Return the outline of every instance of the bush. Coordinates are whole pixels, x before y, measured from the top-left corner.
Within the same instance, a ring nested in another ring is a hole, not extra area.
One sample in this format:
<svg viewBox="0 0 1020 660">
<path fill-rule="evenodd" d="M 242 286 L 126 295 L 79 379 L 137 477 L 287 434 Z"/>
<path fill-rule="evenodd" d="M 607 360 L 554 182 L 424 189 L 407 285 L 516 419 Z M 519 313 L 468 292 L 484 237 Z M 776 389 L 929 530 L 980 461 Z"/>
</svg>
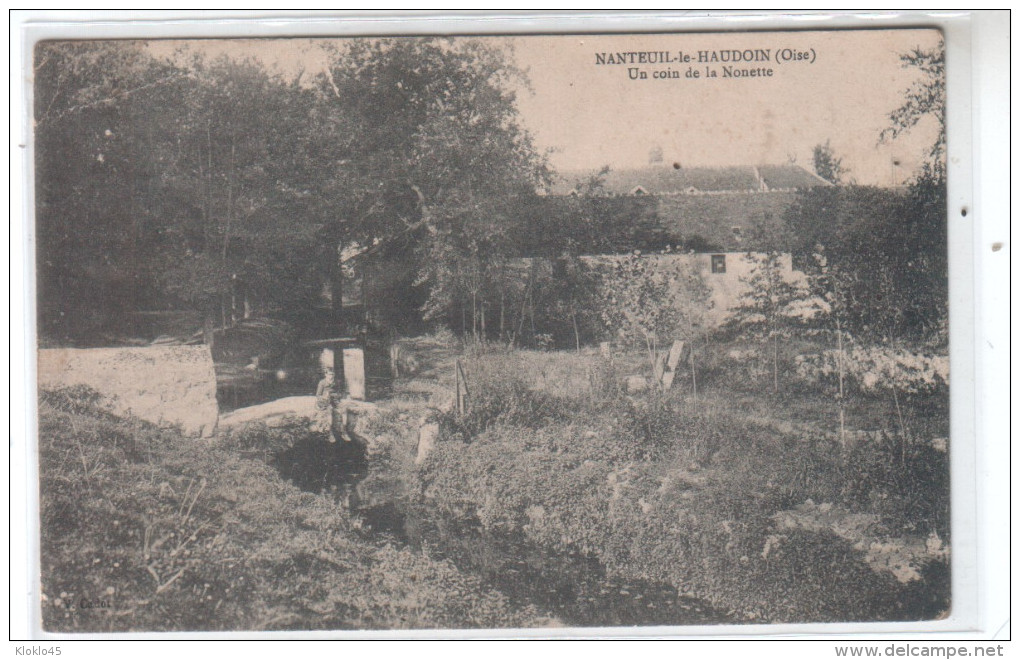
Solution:
<svg viewBox="0 0 1020 660">
<path fill-rule="evenodd" d="M 469 392 L 466 414 L 458 416 L 454 411 L 445 416 L 443 427 L 462 440 L 470 440 L 492 426 L 499 425 L 519 426 L 534 429 L 569 418 L 574 410 L 572 406 L 565 406 L 563 401 L 547 392 L 536 389 L 529 380 L 535 374 L 528 374 L 515 358 L 515 354 L 504 351 L 491 351 L 475 353 L 473 358 L 465 363 Z"/>
<path fill-rule="evenodd" d="M 262 422 L 253 422 L 245 424 L 217 436 L 214 442 L 220 449 L 246 452 L 253 456 L 267 458 L 307 440 L 326 442 L 326 433 L 313 431 L 305 420 L 294 418 L 286 423 L 270 427 Z"/>
<path fill-rule="evenodd" d="M 540 428 L 558 416 L 558 412 L 554 402 L 547 396 L 532 390 L 519 378 L 509 377 L 492 383 L 486 383 L 472 389 L 467 412 L 458 422 L 466 437 L 473 437 L 493 425 L 523 426 L 529 428 Z"/>
<path fill-rule="evenodd" d="M 904 443 L 902 438 L 881 432 L 872 440 L 853 443 L 843 456 L 844 474 L 841 501 L 854 510 L 876 512 L 890 528 L 908 532 L 926 534 L 933 530 L 943 539 L 950 539 L 950 519 L 949 456 L 947 452 L 938 450 L 925 443 Z"/>
<path fill-rule="evenodd" d="M 103 412 L 105 403 L 104 396 L 96 390 L 85 385 L 76 385 L 50 390 L 40 390 L 39 395 L 40 405 L 45 405 L 64 412 L 81 414 L 86 413 L 99 414 Z"/>
</svg>

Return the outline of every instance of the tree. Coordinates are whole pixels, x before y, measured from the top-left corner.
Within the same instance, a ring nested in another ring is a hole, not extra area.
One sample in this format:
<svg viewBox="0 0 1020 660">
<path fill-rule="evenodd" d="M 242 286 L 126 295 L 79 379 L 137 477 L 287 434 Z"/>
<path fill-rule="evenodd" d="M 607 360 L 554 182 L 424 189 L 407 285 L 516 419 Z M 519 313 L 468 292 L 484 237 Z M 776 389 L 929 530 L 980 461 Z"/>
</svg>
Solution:
<svg viewBox="0 0 1020 660">
<path fill-rule="evenodd" d="M 842 158 L 837 157 L 830 144 L 829 139 L 823 144 L 819 144 L 814 147 L 812 160 L 815 173 L 822 178 L 834 184 L 842 183 L 844 175 L 848 174 L 848 170 L 842 165 Z"/>
<path fill-rule="evenodd" d="M 678 309 L 678 335 L 687 341 L 690 348 L 689 358 L 692 384 L 692 395 L 697 401 L 697 389 L 696 344 L 708 333 L 707 314 L 713 307 L 710 289 L 693 263 L 678 267 L 676 274 L 675 294 L 673 300 Z"/>
<path fill-rule="evenodd" d="M 900 270 L 894 276 L 901 279 L 910 295 L 905 301 L 907 322 L 914 325 L 914 336 L 920 335 L 943 348 L 948 345 L 948 274 L 945 97 L 945 45 L 941 42 L 930 50 L 915 49 L 901 56 L 903 66 L 919 69 L 920 76 L 905 92 L 904 103 L 889 114 L 891 125 L 881 133 L 880 139 L 892 139 L 927 119 L 937 122 L 938 131 L 920 174 L 910 183 L 902 213 L 908 236 L 890 244 Z"/>
<path fill-rule="evenodd" d="M 171 152 L 160 171 L 168 191 L 175 196 L 183 215 L 175 218 L 172 208 L 162 214 L 170 232 L 162 270 L 166 290 L 218 318 L 226 326 L 256 305 L 265 309 L 288 308 L 317 294 L 318 288 L 309 266 L 314 263 L 318 248 L 316 231 L 324 211 L 315 204 L 329 201 L 321 193 L 322 159 L 309 152 L 309 139 L 328 140 L 328 135 L 312 122 L 313 97 L 296 83 L 268 73 L 258 61 L 221 58 L 208 62 L 196 57 L 189 64 L 193 81 L 178 103 L 163 107 L 172 108 L 170 120 L 177 139 L 170 141 Z"/>
<path fill-rule="evenodd" d="M 773 392 L 779 392 L 778 368 L 778 348 L 780 338 L 789 338 L 795 323 L 793 304 L 804 299 L 809 294 L 804 285 L 788 276 L 789 270 L 784 263 L 783 255 L 778 252 L 748 253 L 745 258 L 751 266 L 749 274 L 740 279 L 747 287 L 741 298 L 731 323 L 737 326 L 745 335 L 761 342 L 767 351 L 770 347 L 773 377 Z"/>
<path fill-rule="evenodd" d="M 817 252 L 825 255 L 829 271 L 825 280 L 842 303 L 844 328 L 860 340 L 886 342 L 895 337 L 910 341 L 936 340 L 946 316 L 947 264 L 945 186 L 923 176 L 903 191 L 855 185 L 817 188 L 801 192 L 784 217 L 795 267 L 809 275 L 818 275 Z"/>
<path fill-rule="evenodd" d="M 142 309 L 187 307 L 204 311 L 207 320 L 227 325 L 259 308 L 270 311 L 306 303 L 320 291 L 313 268 L 321 248 L 315 233 L 330 199 L 323 192 L 323 159 L 312 145 L 330 142 L 328 132 L 314 122 L 314 94 L 302 85 L 268 73 L 258 61 L 220 58 L 211 62 L 181 53 L 167 61 L 156 61 L 142 44 L 130 42 L 46 42 L 37 49 L 36 134 L 41 329 L 45 334 L 86 339 L 101 322 L 111 334 L 121 333 L 125 313 Z"/>
<path fill-rule="evenodd" d="M 546 293 L 548 301 L 544 314 L 555 333 L 565 340 L 564 334 L 570 338 L 569 343 L 574 346 L 575 350 L 580 351 L 582 344 L 598 336 L 602 328 L 599 310 L 601 287 L 600 279 L 596 268 L 588 261 L 575 254 L 565 252 L 553 262 L 550 278 L 540 288 Z"/>
<path fill-rule="evenodd" d="M 704 330 L 704 314 L 708 306 L 709 290 L 693 267 L 671 254 L 646 256 L 637 251 L 623 257 L 613 259 L 608 265 L 609 271 L 603 278 L 602 311 L 603 320 L 607 327 L 623 340 L 637 340 L 644 344 L 653 373 L 668 340 L 680 338 L 693 342 Z"/>
<path fill-rule="evenodd" d="M 903 66 L 919 69 L 920 77 L 904 92 L 904 103 L 890 113 L 889 118 L 891 125 L 880 133 L 880 140 L 884 141 L 893 139 L 910 130 L 927 117 L 937 122 L 938 130 L 936 138 L 928 152 L 923 174 L 937 181 L 944 181 L 945 172 L 946 140 L 945 117 L 945 44 L 941 42 L 929 51 L 916 48 L 900 57 Z"/>
<path fill-rule="evenodd" d="M 480 328 L 489 305 L 487 285 L 509 246 L 507 231 L 519 199 L 529 197 L 546 176 L 544 162 L 532 146 L 530 136 L 519 127 L 513 84 L 523 75 L 508 63 L 507 53 L 499 47 L 471 40 L 427 39 L 355 40 L 331 52 L 328 69 L 316 80 L 325 111 L 348 124 L 342 164 L 337 170 L 336 185 L 344 194 L 336 198 L 335 219 L 326 228 L 326 240 L 334 244 L 370 243 L 413 231 L 418 245 L 416 252 L 404 256 L 418 260 L 418 284 L 429 290 L 426 314 L 435 317 L 453 314 L 452 307 L 470 302 L 472 328 Z"/>
<path fill-rule="evenodd" d="M 337 332 L 343 334 L 343 260 L 359 252 L 403 251 L 396 257 L 416 264 L 417 275 L 436 301 L 473 292 L 481 326 L 511 245 L 510 230 L 518 210 L 548 173 L 518 121 L 513 87 L 520 78 L 502 49 L 466 39 L 351 40 L 331 51 L 328 69 L 312 80 L 270 74 L 258 60 L 207 59 L 183 52 L 158 62 L 141 42 L 44 42 L 35 53 L 40 308 L 43 333 L 82 332 L 84 315 L 115 323 L 123 311 L 183 306 L 199 309 L 225 326 L 253 310 L 275 311 L 317 305 L 323 280 L 330 282 Z M 473 279 L 453 286 L 430 256 L 448 253 L 463 263 L 452 271 Z"/>
<path fill-rule="evenodd" d="M 126 310 L 153 300 L 152 267 L 146 246 L 159 231 L 147 199 L 154 182 L 150 174 L 156 167 L 158 150 L 149 149 L 153 137 L 137 123 L 142 112 L 188 79 L 186 72 L 153 60 L 137 42 L 41 42 L 35 50 L 34 124 L 35 134 L 37 267 L 40 335 L 63 342 L 94 341 L 95 334 L 109 331 L 110 323 Z"/>
</svg>

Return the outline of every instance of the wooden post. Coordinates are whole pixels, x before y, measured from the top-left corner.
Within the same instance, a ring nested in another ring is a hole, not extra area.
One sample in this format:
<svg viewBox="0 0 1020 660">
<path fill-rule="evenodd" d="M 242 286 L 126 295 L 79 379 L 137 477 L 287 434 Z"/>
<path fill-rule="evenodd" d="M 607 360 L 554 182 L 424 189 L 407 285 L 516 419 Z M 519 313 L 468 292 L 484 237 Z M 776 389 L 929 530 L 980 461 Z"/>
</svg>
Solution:
<svg viewBox="0 0 1020 660">
<path fill-rule="evenodd" d="M 456 360 L 456 402 L 458 414 L 461 415 L 465 414 L 468 402 L 469 395 L 466 378 L 464 374 L 460 360 Z"/>
<path fill-rule="evenodd" d="M 675 378 L 676 371 L 682 360 L 689 351 L 686 350 L 686 341 L 676 340 L 673 343 L 668 353 L 663 356 L 661 369 L 660 382 L 663 391 L 669 391 Z"/>
<path fill-rule="evenodd" d="M 391 373 L 393 378 L 396 379 L 400 377 L 399 361 L 400 355 L 400 345 L 396 343 L 392 343 L 390 346 L 390 359 Z"/>
</svg>

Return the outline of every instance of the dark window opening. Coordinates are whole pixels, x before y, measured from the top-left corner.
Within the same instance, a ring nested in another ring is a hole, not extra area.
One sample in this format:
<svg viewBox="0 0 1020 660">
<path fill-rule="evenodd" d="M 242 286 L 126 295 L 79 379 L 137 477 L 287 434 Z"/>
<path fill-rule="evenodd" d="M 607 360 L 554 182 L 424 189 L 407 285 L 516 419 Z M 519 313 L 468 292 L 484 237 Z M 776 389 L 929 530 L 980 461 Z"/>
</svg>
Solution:
<svg viewBox="0 0 1020 660">
<path fill-rule="evenodd" d="M 713 274 L 724 274 L 726 271 L 725 255 L 712 255 L 711 260 L 711 269 Z"/>
</svg>

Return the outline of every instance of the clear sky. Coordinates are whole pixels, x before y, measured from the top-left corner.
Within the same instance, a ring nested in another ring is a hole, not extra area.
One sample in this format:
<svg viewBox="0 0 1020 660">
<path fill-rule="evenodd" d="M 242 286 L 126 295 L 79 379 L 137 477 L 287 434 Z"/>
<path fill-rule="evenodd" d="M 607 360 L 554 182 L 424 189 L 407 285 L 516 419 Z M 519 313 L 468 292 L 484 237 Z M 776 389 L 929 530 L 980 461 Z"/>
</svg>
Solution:
<svg viewBox="0 0 1020 660">
<path fill-rule="evenodd" d="M 651 151 L 661 151 L 664 162 L 693 166 L 744 165 L 796 162 L 811 170 L 812 148 L 828 140 L 858 183 L 885 185 L 902 183 L 915 172 L 935 137 L 936 123 L 928 120 L 889 144 L 878 144 L 880 131 L 889 126 L 888 114 L 902 103 L 904 90 L 919 76 L 916 70 L 902 67 L 899 55 L 917 47 L 929 50 L 942 39 L 937 30 L 858 30 L 854 31 L 681 34 L 534 36 L 509 38 L 517 64 L 527 70 L 532 90 L 518 93 L 521 118 L 556 168 L 566 170 L 633 167 L 648 164 Z M 254 55 L 289 74 L 303 68 L 309 76 L 322 70 L 325 60 L 317 39 L 192 41 L 189 47 L 212 54 Z M 608 53 L 666 52 L 665 62 L 609 64 Z M 756 54 L 754 62 L 724 63 L 725 51 Z M 755 77 L 725 77 L 724 66 L 757 71 Z M 168 54 L 181 42 L 165 42 L 153 45 L 156 54 Z M 809 60 L 782 60 L 783 53 L 803 53 Z M 647 79 L 630 79 L 631 67 L 646 73 Z M 720 61 L 697 62 L 703 50 Z M 686 77 L 688 68 L 699 71 L 700 78 Z M 713 69 L 719 77 L 707 77 L 706 67 Z M 691 63 L 683 63 L 681 52 L 690 55 Z M 656 78 L 664 73 L 681 77 Z"/>
</svg>

